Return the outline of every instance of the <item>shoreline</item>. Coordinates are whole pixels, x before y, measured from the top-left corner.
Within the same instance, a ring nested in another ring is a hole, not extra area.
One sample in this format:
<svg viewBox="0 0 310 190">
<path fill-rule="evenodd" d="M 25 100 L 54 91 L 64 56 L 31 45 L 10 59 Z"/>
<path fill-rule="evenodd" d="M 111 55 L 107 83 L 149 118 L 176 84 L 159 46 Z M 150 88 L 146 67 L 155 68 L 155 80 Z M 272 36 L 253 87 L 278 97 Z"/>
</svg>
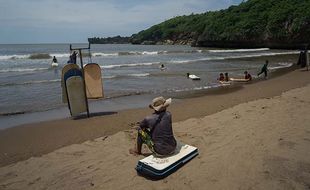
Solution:
<svg viewBox="0 0 310 190">
<path fill-rule="evenodd" d="M 171 96 L 175 99 L 180 99 L 196 97 L 205 96 L 206 94 L 219 93 L 226 93 L 227 89 L 222 87 L 221 84 L 216 85 L 213 83 L 198 89 L 192 89 L 181 91 L 168 92 L 164 92 L 160 94 L 156 93 L 155 94 L 149 93 L 136 94 L 131 96 L 126 96 L 114 97 L 106 99 L 100 100 L 89 100 L 89 107 L 90 113 L 113 112 L 117 112 L 130 109 L 135 109 L 142 108 L 148 105 L 150 99 L 152 99 L 157 96 Z M 70 119 L 70 114 L 68 110 L 67 105 L 64 104 L 56 108 L 53 108 L 45 110 L 31 111 L 23 111 L 11 112 L 0 114 L 0 123 L 2 124 L 0 127 L 0 131 L 9 128 L 16 127 L 33 123 L 43 122 L 62 119 Z M 293 65 L 288 67 L 278 68 L 271 71 L 271 77 L 273 78 L 283 74 L 287 72 L 293 71 L 297 67 L 293 64 L 293 60 L 298 58 L 294 55 L 285 55 L 280 57 L 278 56 L 264 56 L 259 58 L 259 60 L 263 60 L 268 59 L 272 61 L 276 62 L 280 60 L 289 60 Z M 248 85 L 245 83 L 233 83 L 229 87 L 238 90 L 240 85 Z M 242 58 L 238 60 L 243 60 L 254 61 L 258 59 L 257 57 L 253 57 L 249 58 Z M 262 78 L 254 78 L 250 84 L 262 81 Z"/>
<path fill-rule="evenodd" d="M 41 156 L 48 153 L 65 146 L 73 144 L 77 144 L 104 136 L 112 135 L 118 132 L 130 129 L 136 122 L 141 120 L 147 115 L 151 113 L 151 110 L 147 108 L 139 108 L 120 111 L 115 111 L 95 113 L 89 118 L 83 118 L 74 120 L 69 118 L 22 125 L 17 127 L 8 128 L 0 131 L 0 167 L 33 157 Z M 309 83 L 310 76 L 308 72 L 304 72 L 299 70 L 289 72 L 288 70 L 285 74 L 262 81 L 231 88 L 226 88 L 222 91 L 208 93 L 203 96 L 182 99 L 181 101 L 173 102 L 169 109 L 173 115 L 173 122 L 183 121 L 192 118 L 200 118 L 234 106 L 243 103 L 264 98 L 269 98 L 280 95 L 289 90 L 305 86 Z"/>
</svg>

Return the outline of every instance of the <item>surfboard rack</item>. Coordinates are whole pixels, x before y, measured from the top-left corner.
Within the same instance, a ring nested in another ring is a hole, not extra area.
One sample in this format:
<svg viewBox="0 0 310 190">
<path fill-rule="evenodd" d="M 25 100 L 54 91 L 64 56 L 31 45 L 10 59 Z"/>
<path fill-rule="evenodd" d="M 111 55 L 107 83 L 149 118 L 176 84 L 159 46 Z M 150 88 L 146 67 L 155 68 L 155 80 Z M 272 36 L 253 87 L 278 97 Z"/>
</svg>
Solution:
<svg viewBox="0 0 310 190">
<path fill-rule="evenodd" d="M 72 44 L 70 44 L 70 51 L 77 51 L 79 52 L 80 64 L 82 72 L 82 79 L 84 84 L 83 88 L 84 94 L 86 105 L 87 113 L 87 117 L 89 117 L 89 108 L 87 96 L 86 92 L 86 88 L 84 69 L 83 59 L 82 54 L 82 50 L 89 50 L 90 52 L 90 44 L 89 42 L 88 47 L 76 48 L 72 48 Z"/>
</svg>

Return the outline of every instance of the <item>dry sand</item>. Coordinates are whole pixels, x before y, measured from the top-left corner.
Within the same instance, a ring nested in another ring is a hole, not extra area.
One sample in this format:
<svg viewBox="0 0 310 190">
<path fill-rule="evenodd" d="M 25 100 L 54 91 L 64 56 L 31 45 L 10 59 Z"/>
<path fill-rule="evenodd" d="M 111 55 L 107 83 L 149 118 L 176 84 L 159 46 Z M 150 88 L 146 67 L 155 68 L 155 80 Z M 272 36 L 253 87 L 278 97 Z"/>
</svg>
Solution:
<svg viewBox="0 0 310 190">
<path fill-rule="evenodd" d="M 271 85 L 269 95 L 265 93 L 262 99 L 240 104 L 211 115 L 188 119 L 183 121 L 173 123 L 174 132 L 178 140 L 198 147 L 200 155 L 166 178 L 158 181 L 151 181 L 137 175 L 134 169 L 138 160 L 144 156 L 135 157 L 129 154 L 128 149 L 134 145 L 135 131 L 130 129 L 79 144 L 75 144 L 64 147 L 39 157 L 35 157 L 0 168 L 0 189 L 280 189 L 310 189 L 310 119 L 309 115 L 310 107 L 310 84 L 303 87 L 294 89 L 272 98 L 267 96 L 274 96 Z M 185 105 L 187 109 L 195 110 L 202 106 L 208 106 L 205 100 L 208 96 L 188 100 L 171 108 L 172 113 L 182 117 L 180 105 Z M 290 85 L 290 77 L 297 83 L 300 75 L 303 79 L 298 84 L 305 80 L 309 81 L 310 73 L 297 71 L 288 74 L 283 78 L 275 78 L 279 85 L 273 85 L 275 90 L 280 86 Z M 248 94 L 255 90 L 259 93 L 267 88 L 270 83 L 266 81 L 245 87 L 252 90 Z M 244 92 L 243 97 L 244 101 L 251 99 Z M 225 98 L 227 95 L 217 95 L 218 98 Z M 98 118 L 86 120 L 93 123 Z M 234 93 L 230 93 L 232 100 Z M 85 120 L 71 122 L 85 122 Z M 56 121 L 61 124 L 65 121 Z M 202 101 L 199 107 L 198 102 Z M 224 104 L 227 99 L 223 99 Z"/>
</svg>

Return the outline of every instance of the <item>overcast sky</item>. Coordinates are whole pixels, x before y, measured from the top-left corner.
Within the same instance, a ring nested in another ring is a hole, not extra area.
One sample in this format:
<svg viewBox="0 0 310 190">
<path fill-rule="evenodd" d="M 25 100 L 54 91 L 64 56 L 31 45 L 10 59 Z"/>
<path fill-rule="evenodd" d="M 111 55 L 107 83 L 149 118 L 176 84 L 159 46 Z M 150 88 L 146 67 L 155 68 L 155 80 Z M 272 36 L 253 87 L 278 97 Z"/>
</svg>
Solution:
<svg viewBox="0 0 310 190">
<path fill-rule="evenodd" d="M 200 13 L 208 11 L 223 9 L 233 5 L 237 5 L 243 0 L 0 0 L 0 44 L 13 43 L 63 43 L 86 42 L 88 37 L 104 37 L 120 35 L 123 36 L 129 36 L 153 25 L 159 23 L 175 16 L 186 15 L 193 13 Z"/>
</svg>

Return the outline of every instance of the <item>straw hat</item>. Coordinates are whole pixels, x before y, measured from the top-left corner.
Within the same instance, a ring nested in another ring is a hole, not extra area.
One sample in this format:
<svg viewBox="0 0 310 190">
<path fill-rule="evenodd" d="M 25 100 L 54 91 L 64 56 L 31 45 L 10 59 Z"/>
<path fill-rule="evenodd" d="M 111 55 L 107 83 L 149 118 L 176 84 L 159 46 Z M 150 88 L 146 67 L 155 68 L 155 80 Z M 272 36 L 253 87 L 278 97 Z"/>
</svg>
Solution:
<svg viewBox="0 0 310 190">
<path fill-rule="evenodd" d="M 171 101 L 171 98 L 165 100 L 163 97 L 157 97 L 153 99 L 151 104 L 149 106 L 150 108 L 155 110 L 156 111 L 161 111 L 168 107 L 171 103 L 172 99 Z"/>
</svg>

